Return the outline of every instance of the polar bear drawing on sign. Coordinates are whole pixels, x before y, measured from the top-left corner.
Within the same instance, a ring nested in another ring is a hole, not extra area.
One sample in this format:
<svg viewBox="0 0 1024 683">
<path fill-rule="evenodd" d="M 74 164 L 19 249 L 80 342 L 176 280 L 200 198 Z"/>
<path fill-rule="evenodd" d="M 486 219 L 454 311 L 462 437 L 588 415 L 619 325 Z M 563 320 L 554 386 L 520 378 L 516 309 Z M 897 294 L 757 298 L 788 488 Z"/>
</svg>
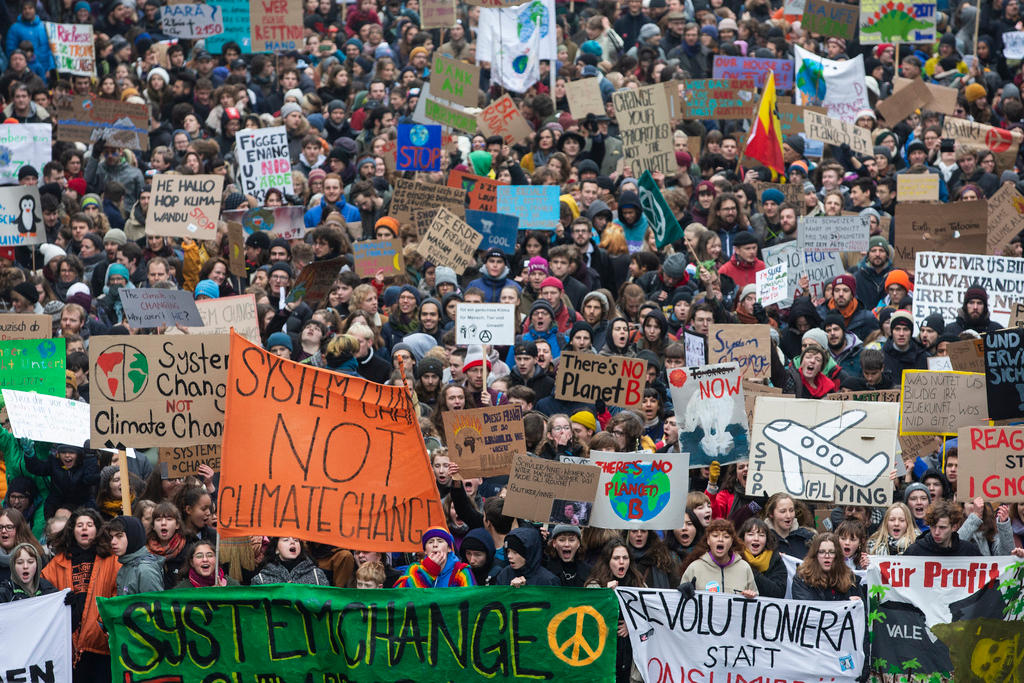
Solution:
<svg viewBox="0 0 1024 683">
<path fill-rule="evenodd" d="M 684 429 L 692 433 L 699 425 L 704 434 L 700 441 L 700 446 L 708 456 L 715 457 L 729 453 L 733 449 L 734 439 L 727 430 L 734 408 L 733 398 L 727 395 L 716 398 L 712 397 L 700 398 L 700 391 L 695 391 L 686 405 L 684 413 Z"/>
</svg>

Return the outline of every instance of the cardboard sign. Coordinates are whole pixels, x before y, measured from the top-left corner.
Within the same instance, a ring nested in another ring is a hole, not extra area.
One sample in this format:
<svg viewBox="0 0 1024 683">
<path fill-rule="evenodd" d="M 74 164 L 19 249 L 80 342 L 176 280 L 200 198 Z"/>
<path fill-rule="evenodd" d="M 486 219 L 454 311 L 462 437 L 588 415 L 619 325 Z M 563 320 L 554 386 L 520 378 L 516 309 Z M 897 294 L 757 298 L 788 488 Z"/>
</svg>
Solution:
<svg viewBox="0 0 1024 683">
<path fill-rule="evenodd" d="M 260 331 L 254 294 L 198 300 L 195 304 L 203 323 L 203 327 L 190 329 L 190 334 L 229 334 L 232 328 L 238 334 L 254 343 L 261 343 Z"/>
<path fill-rule="evenodd" d="M 930 100 L 921 103 L 921 109 L 937 112 L 948 115 L 954 115 L 957 104 L 958 89 L 930 83 L 926 83 Z M 921 79 L 906 79 L 894 74 L 893 79 L 894 92 L 897 92 Z"/>
<path fill-rule="evenodd" d="M 420 255 L 436 265 L 444 265 L 453 268 L 457 274 L 463 273 L 473 262 L 473 255 L 484 237 L 445 207 L 438 209 L 429 229 L 416 249 Z"/>
<path fill-rule="evenodd" d="M 502 137 L 507 145 L 520 143 L 533 132 L 528 123 L 509 95 L 505 94 L 483 110 L 478 121 L 480 130 L 488 137 L 496 135 Z"/>
<path fill-rule="evenodd" d="M 1009 317 L 1008 327 L 1015 327 L 1024 326 L 1024 303 L 1018 302 L 1014 304 Z"/>
<path fill-rule="evenodd" d="M 203 323 L 191 292 L 184 290 L 145 288 L 126 289 L 120 290 L 120 296 L 123 307 L 125 319 L 132 327 L 143 328 L 153 328 L 165 325 L 172 327 L 178 324 L 189 327 L 201 327 Z"/>
<path fill-rule="evenodd" d="M 599 85 L 599 79 L 595 77 L 590 77 L 565 82 L 565 87 L 571 115 L 577 120 L 583 120 L 589 113 L 598 116 L 607 114 L 605 108 Z"/>
<path fill-rule="evenodd" d="M 145 234 L 208 240 L 216 239 L 218 222 L 220 216 L 221 200 L 223 192 L 224 175 L 173 175 L 159 174 L 154 177 L 150 205 L 146 217 Z"/>
<path fill-rule="evenodd" d="M 172 447 L 161 447 L 158 451 L 158 460 L 163 478 L 168 479 L 182 478 L 191 475 L 197 475 L 200 465 L 206 465 L 216 472 L 220 471 L 221 453 L 221 447 L 212 443 L 203 445 Z"/>
<path fill-rule="evenodd" d="M 616 116 L 620 129 L 620 136 L 623 143 L 622 156 L 630 165 L 636 177 L 646 170 L 673 173 L 678 167 L 675 160 L 672 134 L 665 91 L 659 84 L 637 88 L 627 88 L 613 92 Z"/>
<path fill-rule="evenodd" d="M 22 391 L 31 391 L 51 396 L 66 397 L 66 341 L 62 338 L 37 340 L 18 340 L 0 341 L 0 388 L 7 388 Z"/>
<path fill-rule="evenodd" d="M 804 198 L 804 194 L 801 186 L 791 183 L 772 183 L 761 181 L 753 181 L 752 183 L 759 198 L 765 190 L 771 189 L 775 189 L 783 193 L 786 202 L 798 207 L 803 206 Z"/>
<path fill-rule="evenodd" d="M 798 221 L 798 244 L 806 251 L 821 251 L 825 252 L 844 251 L 867 251 L 869 238 L 870 226 L 867 216 L 801 216 Z"/>
<path fill-rule="evenodd" d="M 2 313 L 0 317 L 0 341 L 36 339 L 43 339 L 52 337 L 53 325 L 53 317 L 48 315 Z"/>
<path fill-rule="evenodd" d="M 984 338 L 986 391 L 988 400 L 988 417 L 993 420 L 1005 420 L 1024 416 L 1024 328 L 1011 328 L 988 333 Z"/>
<path fill-rule="evenodd" d="M 988 201 L 988 214 L 986 248 L 986 253 L 997 255 L 1003 255 L 1004 250 L 1015 236 L 1024 229 L 1024 195 L 1017 191 L 1013 184 L 1004 183 Z"/>
<path fill-rule="evenodd" d="M 147 105 L 134 104 L 101 98 L 88 98 L 76 95 L 58 95 L 53 98 L 53 113 L 57 123 L 56 136 L 57 141 L 92 143 L 102 141 L 114 146 L 145 151 L 149 150 L 149 114 Z"/>
<path fill-rule="evenodd" d="M 461 109 L 448 106 L 430 96 L 428 88 L 429 84 L 425 83 L 421 89 L 421 94 L 417 104 L 417 110 L 422 109 L 423 117 L 448 127 L 470 133 L 477 129 L 477 118 Z M 414 121 L 418 118 L 414 114 Z"/>
<path fill-rule="evenodd" d="M 252 46 L 252 52 L 281 52 L 300 49 L 303 45 L 303 5 L 283 0 L 261 0 L 250 3 Z"/>
<path fill-rule="evenodd" d="M 936 372 L 924 370 L 903 370 L 900 412 L 900 434 L 930 434 L 955 436 L 960 428 L 983 423 L 987 417 L 987 401 L 984 375 L 964 372 Z"/>
<path fill-rule="evenodd" d="M 770 337 L 768 325 L 752 324 L 732 324 L 722 325 L 713 323 L 709 328 L 708 339 L 708 364 L 715 364 L 737 362 L 744 378 L 751 379 L 762 379 L 770 376 L 771 371 L 770 354 Z"/>
<path fill-rule="evenodd" d="M 915 272 L 914 313 L 915 324 L 919 327 L 926 317 L 934 313 L 940 313 L 945 320 L 954 320 L 962 305 L 964 292 L 975 283 L 985 288 L 989 294 L 988 306 L 991 320 L 1002 326 L 1008 325 L 1010 312 L 1024 295 L 1024 274 L 1021 270 L 1019 257 L 975 256 L 964 254 L 949 254 L 930 252 L 918 252 Z"/>
<path fill-rule="evenodd" d="M 497 212 L 497 190 L 499 186 L 508 184 L 483 176 L 478 176 L 462 170 L 453 169 L 448 173 L 447 186 L 454 188 L 460 188 L 465 191 L 468 202 L 468 208 L 476 211 Z"/>
<path fill-rule="evenodd" d="M 917 254 L 921 252 L 944 252 L 964 254 L 982 254 L 986 252 L 987 229 L 987 203 L 983 198 L 976 201 L 943 203 L 907 202 L 898 202 L 896 212 L 894 254 L 893 261 L 895 267 L 910 270 L 914 270 Z"/>
<path fill-rule="evenodd" d="M 646 360 L 614 356 L 602 356 L 588 353 L 563 351 L 557 371 L 555 383 L 555 397 L 563 400 L 593 403 L 599 398 L 609 405 L 625 408 L 639 408 L 646 383 Z"/>
<path fill-rule="evenodd" d="M 521 406 L 511 404 L 476 409 L 443 412 L 442 416 L 449 456 L 460 468 L 459 473 L 464 479 L 471 478 L 508 475 L 515 454 L 527 455 L 526 443 Z"/>
<path fill-rule="evenodd" d="M 753 81 L 743 81 L 719 79 L 704 79 L 702 80 L 686 80 L 683 95 L 683 117 L 689 119 L 712 119 L 735 120 L 752 118 L 757 104 L 756 87 Z"/>
<path fill-rule="evenodd" d="M 304 210 L 302 206 L 282 206 L 278 207 L 262 207 L 239 209 L 223 212 L 223 219 L 229 223 L 238 222 L 242 231 L 242 243 L 250 235 L 256 232 L 267 232 L 271 238 L 279 237 L 289 240 L 302 239 L 306 232 L 304 221 Z"/>
<path fill-rule="evenodd" d="M 93 26 L 88 24 L 61 23 L 43 22 L 46 31 L 49 47 L 54 59 L 56 70 L 60 73 L 83 76 L 96 78 L 96 72 L 94 34 Z"/>
<path fill-rule="evenodd" d="M 936 0 L 925 0 L 905 5 L 900 15 L 892 14 L 894 8 L 888 5 L 886 0 L 861 0 L 859 26 L 861 44 L 870 45 L 898 41 L 907 43 L 932 42 L 936 41 Z M 893 21 L 893 17 L 898 17 L 898 21 Z"/>
<path fill-rule="evenodd" d="M 848 391 L 840 391 L 826 395 L 826 400 L 842 400 L 855 401 L 878 402 L 898 402 L 900 398 L 900 390 L 878 390 L 858 391 L 854 392 Z"/>
<path fill-rule="evenodd" d="M 686 501 L 689 485 L 689 457 L 686 453 L 676 454 L 654 454 L 647 452 L 616 452 L 590 451 L 590 462 L 602 469 L 589 524 L 596 527 L 610 529 L 660 529 L 672 526 L 686 512 Z"/>
<path fill-rule="evenodd" d="M 422 28 L 437 28 L 448 29 L 455 23 L 456 17 L 455 4 L 453 0 L 426 0 L 420 3 L 420 15 Z"/>
<path fill-rule="evenodd" d="M 397 219 L 403 227 L 413 225 L 413 213 L 425 207 L 444 207 L 459 218 L 464 216 L 466 196 L 466 192 L 460 188 L 451 187 L 399 178 L 396 182 L 394 192 L 389 210 L 389 215 Z M 422 238 L 423 233 L 418 234 Z"/>
<path fill-rule="evenodd" d="M 676 368 L 668 373 L 669 386 L 679 428 L 679 450 L 689 454 L 689 464 L 693 467 L 704 467 L 715 461 L 723 464 L 747 459 L 749 451 L 749 438 L 742 379 L 738 366 L 734 363 L 694 367 Z"/>
<path fill-rule="evenodd" d="M 960 341 L 947 343 L 947 354 L 950 358 L 953 370 L 962 372 L 985 373 L 984 352 L 984 341 L 980 339 L 969 339 Z"/>
<path fill-rule="evenodd" d="M 429 527 L 443 523 L 444 515 L 409 391 L 404 386 L 388 386 L 275 357 L 237 335 L 232 335 L 226 397 L 227 409 L 223 436 L 217 532 L 223 536 L 286 535 L 331 545 L 381 551 L 412 551 L 422 547 L 421 536 Z"/>
<path fill-rule="evenodd" d="M 487 303 L 483 304 L 469 303 L 457 303 L 456 308 L 455 329 L 457 346 L 480 345 L 510 346 L 515 344 L 516 329 L 515 320 L 515 304 Z"/>
<path fill-rule="evenodd" d="M 1018 128 L 1011 131 L 1005 129 L 947 115 L 944 119 L 942 137 L 955 139 L 960 147 L 977 150 L 990 150 L 995 155 L 998 169 L 1012 168 L 1018 153 L 1020 144 L 1024 135 Z"/>
<path fill-rule="evenodd" d="M 516 254 L 516 248 L 519 218 L 513 215 L 466 209 L 466 223 L 484 236 L 479 249 L 485 251 L 492 248 L 497 248 L 509 255 Z"/>
<path fill-rule="evenodd" d="M 783 262 L 765 268 L 756 273 L 756 296 L 757 302 L 766 307 L 781 302 L 790 296 L 788 285 L 788 268 L 787 263 Z"/>
<path fill-rule="evenodd" d="M 930 173 L 903 173 L 897 175 L 897 194 L 900 202 L 939 202 L 939 175 Z"/>
<path fill-rule="evenodd" d="M 430 80 L 433 87 L 432 94 L 436 97 L 448 100 L 466 107 L 479 107 L 479 100 L 480 66 L 449 58 L 435 52 L 433 58 Z"/>
<path fill-rule="evenodd" d="M 809 105 L 800 106 L 787 102 L 778 102 L 777 107 L 779 115 L 780 124 L 783 137 L 791 135 L 805 133 L 803 118 L 803 114 L 805 110 L 813 111 L 823 115 L 827 115 L 827 111 L 824 107 L 820 107 Z"/>
<path fill-rule="evenodd" d="M 355 271 L 361 278 L 373 278 L 380 269 L 386 277 L 404 272 L 405 266 L 401 240 L 396 238 L 391 240 L 373 240 L 361 241 L 352 243 Z"/>
<path fill-rule="evenodd" d="M 442 135 L 441 126 L 437 125 L 409 124 L 398 124 L 395 170 L 408 171 L 439 172 L 441 168 L 442 145 L 441 141 Z"/>
<path fill-rule="evenodd" d="M 303 301 L 315 309 L 319 303 L 328 295 L 343 266 L 347 263 L 343 256 L 324 261 L 318 261 L 306 265 L 299 274 L 296 279 L 291 292 L 287 292 L 287 301 Z"/>
<path fill-rule="evenodd" d="M 823 298 L 825 285 L 833 281 L 836 276 L 846 272 L 839 252 L 812 252 L 801 250 L 796 240 L 762 250 L 763 259 L 769 267 L 782 263 L 787 263 L 787 297 L 778 303 L 783 309 L 792 305 L 791 293 L 798 287 L 798 281 L 805 273 L 808 277 L 812 296 L 816 298 Z"/>
<path fill-rule="evenodd" d="M 9 150 L 9 154 L 0 155 L 0 185 L 18 185 L 18 173 L 23 166 L 30 165 L 40 171 L 51 160 L 53 147 L 52 138 L 52 126 L 48 123 L 36 123 L 32 124 L 0 124 L 0 143 Z"/>
<path fill-rule="evenodd" d="M 55 396 L 9 389 L 3 389 L 2 393 L 10 421 L 11 431 L 16 438 L 27 438 L 38 442 L 70 444 L 82 446 L 89 437 L 89 403 Z"/>
<path fill-rule="evenodd" d="M 852 40 L 855 36 L 858 27 L 859 13 L 857 7 L 846 3 L 830 2 L 826 0 L 806 0 L 801 23 L 802 30 L 812 33 Z"/>
<path fill-rule="evenodd" d="M 268 190 L 276 189 L 289 194 L 293 192 L 291 161 L 286 130 L 283 125 L 255 130 L 240 130 L 236 136 L 236 145 L 238 164 L 237 180 L 241 187 L 243 194 L 255 196 L 262 205 Z"/>
<path fill-rule="evenodd" d="M 559 185 L 502 185 L 497 187 L 497 212 L 519 216 L 518 230 L 531 230 L 552 231 L 556 229 L 560 218 Z"/>
<path fill-rule="evenodd" d="M 744 406 L 746 418 L 746 423 L 749 429 L 753 429 L 754 419 L 754 412 L 757 397 L 762 395 L 777 396 L 782 396 L 782 388 L 770 386 L 758 381 L 742 379 L 742 387 L 744 395 Z M 837 394 L 830 394 L 827 397 L 833 396 Z"/>
<path fill-rule="evenodd" d="M 200 39 L 219 35 L 224 33 L 224 17 L 220 7 L 215 5 L 188 3 L 166 4 L 161 9 L 161 32 L 168 36 L 187 39 Z"/>
<path fill-rule="evenodd" d="M 218 441 L 223 433 L 227 371 L 228 336 L 220 335 L 141 335 L 92 337 L 89 347 L 90 379 L 91 442 L 94 447 L 136 447 L 199 445 Z"/>
<path fill-rule="evenodd" d="M 896 89 L 889 97 L 878 101 L 876 107 L 878 111 L 889 125 L 897 125 L 919 108 L 925 109 L 925 103 L 929 103 L 933 99 L 928 85 L 921 78 L 907 80 L 904 86 Z"/>
<path fill-rule="evenodd" d="M 958 449 L 960 454 L 957 493 L 957 500 L 968 501 L 980 496 L 988 500 L 1006 503 L 1015 502 L 1024 502 L 1024 428 L 1017 426 L 995 427 L 978 426 L 959 429 Z"/>
<path fill-rule="evenodd" d="M 855 125 L 827 115 L 822 115 L 812 111 L 804 111 L 804 124 L 805 132 L 808 137 L 832 145 L 839 146 L 846 144 L 854 151 L 860 154 L 873 155 L 873 142 L 869 131 Z"/>
<path fill-rule="evenodd" d="M 776 88 L 780 91 L 787 91 L 793 89 L 793 71 L 791 59 L 777 59 L 719 55 L 714 55 L 712 78 L 719 79 L 742 81 L 752 81 L 757 88 L 764 88 L 769 73 L 774 71 Z"/>
<path fill-rule="evenodd" d="M 899 412 L 895 403 L 831 401 L 760 396 L 757 400 L 751 437 L 751 456 L 746 488 L 747 495 L 756 496 L 785 492 L 798 499 L 834 502 L 840 505 L 888 506 L 892 501 L 892 485 L 888 475 L 897 462 L 897 431 Z"/>
<path fill-rule="evenodd" d="M 596 466 L 551 461 L 519 454 L 514 456 L 510 473 L 503 510 L 505 515 L 543 523 L 558 523 L 567 517 L 574 520 L 577 526 L 589 525 L 590 515 L 597 492 L 601 469 Z"/>
</svg>

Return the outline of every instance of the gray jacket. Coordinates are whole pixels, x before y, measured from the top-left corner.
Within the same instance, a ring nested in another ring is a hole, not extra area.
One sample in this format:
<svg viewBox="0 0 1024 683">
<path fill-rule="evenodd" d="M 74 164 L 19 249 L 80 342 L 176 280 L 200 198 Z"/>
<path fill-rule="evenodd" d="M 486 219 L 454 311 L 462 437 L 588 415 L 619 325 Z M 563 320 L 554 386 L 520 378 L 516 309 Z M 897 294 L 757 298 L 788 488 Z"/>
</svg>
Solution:
<svg viewBox="0 0 1024 683">
<path fill-rule="evenodd" d="M 135 167 L 123 160 L 115 166 L 111 167 L 90 155 L 87 164 L 85 172 L 85 178 L 90 190 L 100 193 L 104 191 L 107 183 L 116 181 L 125 187 L 124 206 L 132 207 L 138 201 L 145 184 L 143 175 L 139 168 Z"/>
<path fill-rule="evenodd" d="M 271 560 L 252 578 L 251 585 L 258 585 L 284 583 L 320 585 L 327 586 L 331 585 L 328 581 L 324 572 L 320 568 L 316 567 L 308 557 L 303 557 L 295 567 L 290 570 L 276 560 Z"/>
<path fill-rule="evenodd" d="M 133 595 L 138 593 L 160 591 L 164 590 L 164 581 L 163 570 L 164 558 L 153 554 L 144 546 L 138 550 L 124 555 L 118 559 L 122 566 L 118 572 L 116 581 L 117 595 Z"/>
<path fill-rule="evenodd" d="M 972 541 L 979 549 L 982 556 L 1002 556 L 1009 555 L 1015 546 L 1014 542 L 1011 522 L 1008 520 L 1004 522 L 996 521 L 996 535 L 990 542 L 979 529 L 983 521 L 977 514 L 972 512 L 965 520 L 957 532 L 962 541 Z"/>
</svg>

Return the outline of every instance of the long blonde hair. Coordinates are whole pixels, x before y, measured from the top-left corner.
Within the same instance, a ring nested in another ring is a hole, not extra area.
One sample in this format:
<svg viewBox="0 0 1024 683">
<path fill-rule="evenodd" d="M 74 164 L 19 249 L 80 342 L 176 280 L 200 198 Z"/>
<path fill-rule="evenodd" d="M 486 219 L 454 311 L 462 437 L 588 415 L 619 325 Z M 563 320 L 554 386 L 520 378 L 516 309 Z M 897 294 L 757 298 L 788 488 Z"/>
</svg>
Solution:
<svg viewBox="0 0 1024 683">
<path fill-rule="evenodd" d="M 868 553 L 875 555 L 886 555 L 895 554 L 890 551 L 889 543 L 892 538 L 888 532 L 887 521 L 894 510 L 902 510 L 907 524 L 907 530 L 899 539 L 895 539 L 896 554 L 901 554 L 915 542 L 919 533 L 908 506 L 902 502 L 896 502 L 887 508 L 877 529 L 867 540 Z"/>
</svg>

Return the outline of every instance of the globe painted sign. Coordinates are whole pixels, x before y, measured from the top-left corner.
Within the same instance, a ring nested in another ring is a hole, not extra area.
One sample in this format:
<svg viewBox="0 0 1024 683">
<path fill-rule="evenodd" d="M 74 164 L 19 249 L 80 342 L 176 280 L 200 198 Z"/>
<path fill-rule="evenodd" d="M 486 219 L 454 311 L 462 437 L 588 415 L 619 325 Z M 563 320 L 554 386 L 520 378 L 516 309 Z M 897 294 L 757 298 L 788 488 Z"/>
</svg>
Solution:
<svg viewBox="0 0 1024 683">
<path fill-rule="evenodd" d="M 405 124 L 399 124 L 397 138 L 396 171 L 430 171 L 437 172 L 441 170 L 442 138 L 441 125 Z"/>
<path fill-rule="evenodd" d="M 647 452 L 620 453 L 593 451 L 590 456 L 591 463 L 602 469 L 590 522 L 592 526 L 614 529 L 666 529 L 675 527 L 685 511 L 688 482 L 689 456 L 684 453 L 655 454 Z"/>
</svg>

